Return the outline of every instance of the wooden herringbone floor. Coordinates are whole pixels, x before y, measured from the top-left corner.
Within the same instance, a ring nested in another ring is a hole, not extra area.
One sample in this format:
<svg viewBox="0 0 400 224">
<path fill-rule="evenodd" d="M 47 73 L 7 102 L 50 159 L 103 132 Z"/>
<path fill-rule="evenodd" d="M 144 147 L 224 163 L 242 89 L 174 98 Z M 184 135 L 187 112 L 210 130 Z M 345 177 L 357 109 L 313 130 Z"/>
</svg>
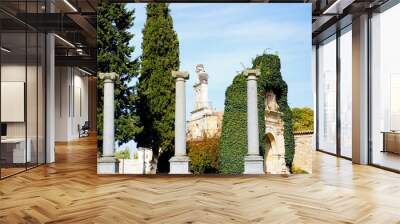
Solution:
<svg viewBox="0 0 400 224">
<path fill-rule="evenodd" d="M 340 159 L 316 152 L 314 164 L 314 173 L 310 175 L 296 175 L 288 177 L 274 176 L 260 176 L 254 177 L 242 176 L 228 177 L 206 176 L 177 177 L 165 176 L 113 176 L 101 177 L 96 175 L 96 151 L 94 138 L 86 138 L 85 140 L 57 146 L 57 162 L 51 165 L 43 166 L 4 180 L 0 181 L 0 223 L 155 223 L 325 223 L 400 223 L 400 175 L 367 166 L 352 165 L 349 161 Z"/>
</svg>

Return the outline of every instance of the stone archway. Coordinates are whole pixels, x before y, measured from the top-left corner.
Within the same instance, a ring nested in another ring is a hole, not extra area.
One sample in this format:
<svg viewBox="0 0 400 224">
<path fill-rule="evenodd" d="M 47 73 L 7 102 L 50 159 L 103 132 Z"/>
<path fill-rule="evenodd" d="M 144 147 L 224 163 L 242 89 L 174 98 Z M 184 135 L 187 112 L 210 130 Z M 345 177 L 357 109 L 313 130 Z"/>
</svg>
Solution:
<svg viewBox="0 0 400 224">
<path fill-rule="evenodd" d="M 276 95 L 271 91 L 266 92 L 265 107 L 265 159 L 264 157 L 265 165 L 265 172 L 272 174 L 282 174 L 287 172 L 285 161 L 285 153 L 284 128 L 282 117 L 282 113 L 279 111 L 279 107 L 276 101 Z"/>
<path fill-rule="evenodd" d="M 272 133 L 267 133 L 265 136 L 265 154 L 268 154 L 269 152 L 276 151 L 276 143 L 275 138 Z"/>
<path fill-rule="evenodd" d="M 265 136 L 265 154 L 264 158 L 265 164 L 265 172 L 268 173 L 275 174 L 282 170 L 282 165 L 279 157 L 281 157 L 274 135 L 271 133 L 267 133 Z"/>
<path fill-rule="evenodd" d="M 264 157 L 265 165 L 265 171 L 266 173 L 275 174 L 282 174 L 286 172 L 286 167 L 284 157 L 284 148 L 282 151 L 282 146 L 277 141 L 282 137 L 278 136 L 276 138 L 273 133 L 270 132 L 265 135 L 265 153 Z"/>
<path fill-rule="evenodd" d="M 272 152 L 275 151 L 276 151 L 276 142 L 274 137 L 271 133 L 267 133 L 265 136 L 265 146 L 264 163 L 264 171 L 267 172 L 267 166 L 272 162 L 267 160 L 271 158 L 272 157 L 267 155 L 274 153 Z"/>
</svg>

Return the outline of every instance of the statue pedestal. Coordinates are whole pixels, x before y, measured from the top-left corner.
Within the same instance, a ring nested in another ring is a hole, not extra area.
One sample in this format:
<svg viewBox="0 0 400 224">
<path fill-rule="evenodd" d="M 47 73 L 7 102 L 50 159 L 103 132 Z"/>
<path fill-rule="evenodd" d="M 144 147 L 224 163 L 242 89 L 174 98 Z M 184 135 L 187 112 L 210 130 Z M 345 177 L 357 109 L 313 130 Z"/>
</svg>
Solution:
<svg viewBox="0 0 400 224">
<path fill-rule="evenodd" d="M 256 155 L 247 155 L 245 158 L 244 174 L 264 174 L 264 162 L 263 157 Z"/>
<path fill-rule="evenodd" d="M 188 156 L 174 156 L 169 160 L 170 166 L 170 170 L 169 174 L 191 174 L 189 165 L 190 159 Z"/>
<path fill-rule="evenodd" d="M 119 172 L 119 160 L 114 157 L 99 157 L 97 161 L 97 173 L 100 174 L 118 174 Z"/>
</svg>

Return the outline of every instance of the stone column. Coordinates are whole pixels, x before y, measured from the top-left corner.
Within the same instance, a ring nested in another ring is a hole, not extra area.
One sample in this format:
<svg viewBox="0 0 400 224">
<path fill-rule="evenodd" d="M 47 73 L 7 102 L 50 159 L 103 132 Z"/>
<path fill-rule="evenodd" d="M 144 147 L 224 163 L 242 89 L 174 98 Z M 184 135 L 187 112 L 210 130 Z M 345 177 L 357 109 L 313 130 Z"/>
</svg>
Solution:
<svg viewBox="0 0 400 224">
<path fill-rule="evenodd" d="M 46 60 L 42 64 L 42 68 L 46 69 L 46 113 L 46 161 L 39 161 L 39 162 L 51 163 L 55 162 L 55 129 L 56 125 L 55 114 L 55 110 L 56 106 L 55 101 L 56 84 L 55 79 L 55 42 L 54 33 L 46 33 Z M 45 9 L 46 13 L 51 13 L 55 12 L 55 8 L 53 3 L 47 0 L 45 4 Z"/>
<path fill-rule="evenodd" d="M 352 162 L 358 164 L 368 164 L 368 125 L 369 121 L 368 116 L 369 105 L 368 98 L 368 65 L 369 63 L 368 58 L 369 50 L 368 41 L 369 43 L 368 34 L 368 14 L 364 14 L 357 17 L 353 18 L 352 27 L 352 137 L 351 135 L 352 143 Z"/>
<path fill-rule="evenodd" d="M 172 71 L 172 75 L 176 82 L 176 94 L 175 125 L 175 153 L 173 157 L 169 160 L 170 164 L 170 174 L 190 174 L 189 169 L 189 164 L 190 160 L 186 153 L 186 109 L 185 82 L 189 77 L 189 73 L 187 72 Z"/>
<path fill-rule="evenodd" d="M 104 80 L 104 99 L 103 122 L 103 156 L 98 159 L 98 174 L 109 174 L 118 173 L 119 162 L 114 156 L 115 151 L 114 146 L 114 81 L 117 76 L 117 73 L 100 73 L 99 76 L 100 79 Z"/>
<path fill-rule="evenodd" d="M 56 89 L 55 80 L 56 79 L 55 72 L 55 41 L 53 32 L 46 35 L 46 63 L 41 65 L 44 67 L 46 66 L 46 127 L 46 163 L 51 163 L 55 162 L 55 126 L 56 122 L 55 117 L 55 107 L 56 109 L 55 98 Z"/>
<path fill-rule="evenodd" d="M 259 138 L 258 115 L 258 108 L 257 85 L 257 79 L 260 74 L 259 70 L 251 69 L 253 70 L 246 70 L 245 75 L 247 79 L 247 124 L 248 146 L 248 153 L 245 160 L 244 174 L 264 174 L 264 170 L 263 165 L 264 165 L 263 158 L 259 154 Z"/>
</svg>

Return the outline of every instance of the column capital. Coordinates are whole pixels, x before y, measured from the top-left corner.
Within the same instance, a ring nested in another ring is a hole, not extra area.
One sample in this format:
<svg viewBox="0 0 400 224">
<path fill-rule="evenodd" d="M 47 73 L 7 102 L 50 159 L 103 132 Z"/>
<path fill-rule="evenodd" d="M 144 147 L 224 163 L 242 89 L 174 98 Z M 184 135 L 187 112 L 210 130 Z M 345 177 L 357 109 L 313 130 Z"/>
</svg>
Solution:
<svg viewBox="0 0 400 224">
<path fill-rule="evenodd" d="M 249 80 L 250 79 L 255 79 L 253 78 L 257 79 L 260 75 L 260 70 L 258 69 L 248 69 L 244 71 L 244 73 L 245 77 Z"/>
<path fill-rule="evenodd" d="M 98 78 L 99 76 L 99 79 L 103 80 L 107 80 L 114 81 L 118 76 L 118 74 L 114 72 L 110 72 L 108 73 L 99 73 Z"/>
<path fill-rule="evenodd" d="M 172 73 L 172 77 L 175 79 L 177 79 L 181 78 L 185 80 L 189 79 L 189 73 L 187 72 L 175 71 L 170 72 Z"/>
</svg>

